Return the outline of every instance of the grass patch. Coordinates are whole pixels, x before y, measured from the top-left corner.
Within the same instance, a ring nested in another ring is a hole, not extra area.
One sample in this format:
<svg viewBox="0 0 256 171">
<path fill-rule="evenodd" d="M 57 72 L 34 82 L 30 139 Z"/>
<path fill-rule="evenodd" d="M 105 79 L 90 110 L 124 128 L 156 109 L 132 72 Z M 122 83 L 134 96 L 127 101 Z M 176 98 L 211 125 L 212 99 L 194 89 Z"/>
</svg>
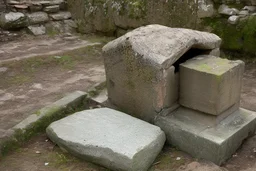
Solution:
<svg viewBox="0 0 256 171">
<path fill-rule="evenodd" d="M 15 85 L 20 85 L 26 83 L 31 82 L 31 77 L 26 75 L 16 75 L 18 76 L 9 77 L 7 80 L 8 84 Z"/>
<path fill-rule="evenodd" d="M 165 146 L 163 150 L 160 154 L 156 159 L 153 165 L 149 170 L 150 171 L 159 170 L 163 170 L 174 171 L 178 169 L 181 166 L 187 163 L 191 162 L 192 159 L 184 154 L 184 153 L 174 148 L 166 147 Z"/>
<path fill-rule="evenodd" d="M 3 80 L 0 84 L 0 86 L 5 87 L 20 85 L 26 83 L 33 82 L 34 79 L 37 78 L 37 75 L 49 70 L 49 69 L 53 71 L 60 70 L 73 70 L 78 64 L 89 63 L 94 64 L 92 63 L 97 63 L 102 60 L 101 54 L 102 55 L 101 51 L 103 44 L 94 45 L 81 48 L 63 53 L 58 54 L 49 56 L 40 56 L 26 59 L 19 61 L 14 61 L 4 64 L 0 65 L 0 67 L 7 67 L 9 71 L 0 74 L 2 80 Z"/>
<path fill-rule="evenodd" d="M 17 149 L 34 136 L 39 134 L 45 132 L 45 130 L 51 123 L 64 117 L 79 111 L 84 110 L 89 108 L 90 103 L 86 96 L 78 103 L 69 105 L 65 107 L 52 107 L 52 110 L 49 109 L 45 114 L 44 116 L 43 116 L 35 122 L 31 124 L 27 127 L 24 129 L 17 129 L 12 137 L 9 138 L 5 141 L 0 144 L 0 158 L 5 156 L 11 151 L 13 151 Z M 42 111 L 41 111 L 37 113 L 38 116 L 41 115 Z"/>
</svg>

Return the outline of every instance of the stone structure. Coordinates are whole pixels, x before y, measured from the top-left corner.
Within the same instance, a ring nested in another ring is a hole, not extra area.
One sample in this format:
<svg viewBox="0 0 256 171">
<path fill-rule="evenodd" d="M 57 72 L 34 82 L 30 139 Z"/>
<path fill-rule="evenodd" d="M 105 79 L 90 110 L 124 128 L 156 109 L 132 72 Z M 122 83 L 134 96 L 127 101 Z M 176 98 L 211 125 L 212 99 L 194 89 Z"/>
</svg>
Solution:
<svg viewBox="0 0 256 171">
<path fill-rule="evenodd" d="M 196 157 L 209 160 L 217 164 L 221 164 L 230 157 L 250 134 L 254 134 L 256 126 L 256 113 L 251 111 L 239 108 L 241 85 L 244 63 L 241 61 L 230 61 L 219 57 L 218 49 L 222 40 L 217 36 L 213 34 L 185 29 L 170 28 L 158 25 L 150 25 L 148 26 L 139 28 L 107 44 L 103 49 L 103 53 L 106 72 L 108 94 L 109 102 L 117 106 L 118 109 L 144 120 L 155 124 L 160 127 L 166 134 L 168 143 L 177 147 Z"/>
<path fill-rule="evenodd" d="M 100 109 L 88 110 L 77 113 L 55 122 L 50 125 L 47 129 L 47 134 L 51 140 L 52 140 L 60 146 L 73 154 L 79 157 L 104 166 L 112 170 L 123 171 L 147 171 L 161 150 L 165 142 L 165 133 L 158 127 L 145 122 L 125 114 L 121 112 L 106 108 L 102 108 Z"/>
<path fill-rule="evenodd" d="M 179 58 L 183 55 L 187 56 L 194 53 L 197 49 L 201 49 L 197 53 L 203 53 L 210 54 L 216 50 L 220 46 L 221 40 L 217 35 L 194 31 L 187 29 L 170 29 L 170 28 L 158 25 L 150 25 L 148 26 L 137 29 L 107 44 L 103 49 L 103 53 L 106 72 L 107 77 L 108 95 L 110 101 L 124 111 L 144 120 L 148 121 L 152 123 L 155 117 L 160 113 L 164 113 L 175 105 L 178 100 L 178 84 L 179 76 L 177 72 L 178 68 Z"/>
<path fill-rule="evenodd" d="M 37 35 L 45 34 L 47 30 L 51 35 L 57 32 L 61 32 L 70 31 L 74 30 L 76 26 L 75 22 L 71 18 L 71 13 L 67 11 L 66 0 L 52 0 L 48 1 L 44 0 L 40 1 L 17 1 L 9 0 L 8 3 L 10 12 L 6 12 L 1 15 L 0 20 L 0 27 L 7 30 L 15 30 L 25 28 L 27 28 L 32 34 Z"/>
<path fill-rule="evenodd" d="M 181 1 L 169 0 L 121 0 L 105 0 L 101 1 L 91 0 L 67 0 L 69 9 L 73 17 L 78 22 L 78 31 L 85 33 L 95 33 L 99 32 L 109 35 L 115 35 L 118 37 L 138 27 L 149 24 L 159 24 L 172 27 L 187 28 L 213 32 L 221 37 L 223 41 L 222 45 L 222 49 L 233 50 L 236 52 L 246 52 L 255 55 L 256 43 L 255 35 L 256 19 L 255 0 L 185 0 Z M 231 18 L 227 19 L 228 15 Z"/>
</svg>

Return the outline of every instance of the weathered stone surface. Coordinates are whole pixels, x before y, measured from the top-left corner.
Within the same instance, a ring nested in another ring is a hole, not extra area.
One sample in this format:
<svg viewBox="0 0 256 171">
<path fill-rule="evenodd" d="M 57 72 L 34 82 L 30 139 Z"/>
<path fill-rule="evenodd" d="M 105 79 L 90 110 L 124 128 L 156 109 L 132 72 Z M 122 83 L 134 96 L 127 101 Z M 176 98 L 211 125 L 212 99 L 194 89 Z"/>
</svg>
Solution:
<svg viewBox="0 0 256 171">
<path fill-rule="evenodd" d="M 175 73 L 175 69 L 172 65 L 188 51 L 189 49 L 194 48 L 206 50 L 211 50 L 219 47 L 221 42 L 220 38 L 213 34 L 185 29 L 171 28 L 159 25 L 150 25 L 148 26 L 139 28 L 107 44 L 103 49 L 103 54 L 107 78 L 108 96 L 110 101 L 125 112 L 147 121 L 151 122 L 158 113 L 165 109 L 172 107 L 172 105 L 176 103 L 178 98 L 178 74 Z"/>
<path fill-rule="evenodd" d="M 251 134 L 254 134 L 256 125 L 256 113 L 241 108 L 235 112 L 218 124 L 219 125 L 211 126 L 203 122 L 199 122 L 194 118 L 176 111 L 172 112 L 167 116 L 158 116 L 155 121 L 155 124 L 161 128 L 165 133 L 167 138 L 167 142 L 172 145 L 177 147 L 181 150 L 186 152 L 195 157 L 201 159 L 205 159 L 213 162 L 216 164 L 220 165 L 232 156 L 240 146 L 245 139 Z"/>
<path fill-rule="evenodd" d="M 61 33 L 65 32 L 64 31 L 63 22 L 61 21 L 49 21 L 51 22 L 47 22 L 45 25 L 47 34 L 51 35 L 55 35 Z"/>
<path fill-rule="evenodd" d="M 214 5 L 212 1 L 210 0 L 199 0 L 198 3 L 198 10 L 197 12 L 198 18 L 212 17 L 215 13 Z"/>
<path fill-rule="evenodd" d="M 240 16 L 232 15 L 234 16 L 230 16 L 228 19 L 228 22 L 231 24 L 237 24 L 239 22 Z"/>
<path fill-rule="evenodd" d="M 96 32 L 102 32 L 106 34 L 114 34 L 118 28 L 129 30 L 130 29 L 134 29 L 141 26 L 149 24 L 158 24 L 175 27 L 190 28 L 195 28 L 197 21 L 197 9 L 198 7 L 196 1 L 187 0 L 183 1 L 171 1 L 163 0 L 159 1 L 153 0 L 138 0 L 134 1 L 128 0 L 116 1 L 118 0 L 99 1 L 95 2 L 91 0 L 68 0 L 68 8 L 71 12 L 73 17 L 80 22 L 79 27 L 79 31 L 87 33 Z M 76 10 L 79 8 L 81 10 Z"/>
<path fill-rule="evenodd" d="M 213 56 L 199 56 L 194 58 L 193 58 L 180 65 L 180 97 L 179 101 L 181 105 L 210 114 L 216 115 L 220 114 L 232 106 L 240 101 L 240 95 L 242 83 L 242 79 L 244 68 L 244 62 L 240 61 L 231 61 Z"/>
<path fill-rule="evenodd" d="M 22 13 L 18 12 L 10 12 L 8 13 L 2 14 L 0 17 L 0 26 L 6 29 L 13 29 L 17 28 L 26 27 L 28 25 L 28 21 L 26 16 Z"/>
<path fill-rule="evenodd" d="M 249 10 L 247 11 L 254 13 L 252 12 L 256 12 L 256 6 L 246 6 L 242 9 L 245 10 Z"/>
<path fill-rule="evenodd" d="M 46 33 L 46 28 L 42 25 L 38 26 L 28 26 L 29 31 L 34 35 L 37 36 L 38 35 L 42 35 Z"/>
<path fill-rule="evenodd" d="M 249 11 L 245 10 L 243 10 L 239 12 L 238 15 L 244 17 L 249 15 Z"/>
<path fill-rule="evenodd" d="M 26 5 L 14 5 L 15 8 L 20 9 L 27 9 L 29 7 Z"/>
<path fill-rule="evenodd" d="M 44 9 L 45 12 L 50 13 L 54 13 L 59 12 L 60 8 L 59 10 L 59 5 L 54 5 L 50 6 L 46 6 Z"/>
<path fill-rule="evenodd" d="M 29 6 L 29 8 L 30 12 L 34 12 L 41 11 L 43 7 L 42 6 L 41 4 L 33 4 Z"/>
<path fill-rule="evenodd" d="M 77 24 L 72 20 L 71 19 L 69 20 L 63 20 L 64 25 L 63 23 L 64 27 L 64 32 L 70 32 L 68 33 L 73 32 L 75 32 L 77 28 Z"/>
<path fill-rule="evenodd" d="M 235 8 L 231 8 L 228 6 L 223 4 L 223 5 L 220 6 L 218 10 L 219 13 L 225 15 L 235 15 L 239 13 L 239 12 L 240 11 Z"/>
<path fill-rule="evenodd" d="M 28 14 L 27 13 L 28 20 L 30 25 L 31 24 L 39 24 L 44 23 L 50 20 L 49 19 L 49 18 L 47 13 L 43 12 L 36 12 Z"/>
<path fill-rule="evenodd" d="M 81 158 L 104 166 L 112 170 L 133 171 L 146 171 L 153 162 L 163 147 L 165 140 L 165 136 L 163 132 L 160 128 L 115 110 L 106 108 L 102 108 L 100 109 L 88 110 L 76 113 L 53 123 L 47 128 L 46 132 L 50 139 L 66 150 Z"/>
<path fill-rule="evenodd" d="M 38 3 L 44 6 L 51 5 L 51 1 L 41 0 L 43 1 L 38 1 Z"/>
<path fill-rule="evenodd" d="M 19 2 L 14 0 L 10 0 L 8 3 L 8 4 L 13 5 L 18 5 L 22 3 Z"/>
<path fill-rule="evenodd" d="M 63 1 L 65 0 L 51 0 L 50 3 L 52 5 L 59 5 L 65 2 Z"/>
<path fill-rule="evenodd" d="M 52 18 L 54 20 L 58 20 L 56 21 L 61 20 L 66 20 L 71 18 L 71 13 L 69 12 L 58 12 L 60 13 L 52 14 L 49 15 L 51 19 Z"/>
</svg>

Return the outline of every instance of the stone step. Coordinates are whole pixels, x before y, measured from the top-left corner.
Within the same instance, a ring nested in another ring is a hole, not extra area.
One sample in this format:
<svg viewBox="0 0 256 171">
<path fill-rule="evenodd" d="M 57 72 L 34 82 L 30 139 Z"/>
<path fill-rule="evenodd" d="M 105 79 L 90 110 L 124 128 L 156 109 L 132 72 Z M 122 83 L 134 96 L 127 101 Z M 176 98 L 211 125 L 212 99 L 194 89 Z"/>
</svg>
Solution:
<svg viewBox="0 0 256 171">
<path fill-rule="evenodd" d="M 206 116 L 197 117 L 188 110 L 190 109 L 184 110 L 178 109 L 167 116 L 160 116 L 156 118 L 155 123 L 158 126 L 165 132 L 167 138 L 167 142 L 172 145 L 178 147 L 179 149 L 188 153 L 194 157 L 201 159 L 205 159 L 213 162 L 216 164 L 220 165 L 232 156 L 242 143 L 250 134 L 254 134 L 256 126 L 256 113 L 240 108 L 239 109 L 216 125 L 211 125 L 207 122 L 202 122 L 202 118 Z"/>
<path fill-rule="evenodd" d="M 164 145 L 165 139 L 165 133 L 158 127 L 145 122 L 121 112 L 107 108 L 101 108 L 99 109 L 87 110 L 79 112 L 53 123 L 47 128 L 46 132 L 50 139 L 61 147 L 73 154 L 81 158 L 103 166 L 113 170 L 130 171 L 146 171 L 152 164 Z"/>
</svg>

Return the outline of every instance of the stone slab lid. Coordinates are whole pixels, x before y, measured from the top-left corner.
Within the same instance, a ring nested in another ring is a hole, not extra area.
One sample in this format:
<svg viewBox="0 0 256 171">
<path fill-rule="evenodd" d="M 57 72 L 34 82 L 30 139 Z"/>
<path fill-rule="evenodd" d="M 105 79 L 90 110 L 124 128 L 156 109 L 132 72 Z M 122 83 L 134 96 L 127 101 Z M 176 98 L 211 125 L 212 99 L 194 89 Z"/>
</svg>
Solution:
<svg viewBox="0 0 256 171">
<path fill-rule="evenodd" d="M 150 62 L 153 62 L 160 65 L 164 67 L 168 67 L 175 63 L 180 57 L 190 49 L 194 48 L 206 50 L 211 50 L 220 47 L 221 39 L 217 35 L 210 33 L 197 31 L 189 29 L 179 28 L 172 28 L 160 25 L 148 25 L 134 30 L 115 40 L 109 43 L 103 47 L 103 52 L 108 53 L 114 51 L 123 47 L 131 47 L 136 54 L 141 56 Z"/>
<path fill-rule="evenodd" d="M 76 113 L 53 123 L 47 128 L 46 132 L 50 139 L 61 147 L 75 155 L 81 158 L 101 165 L 113 170 L 142 171 L 147 170 L 151 165 L 163 147 L 165 140 L 165 134 L 160 128 L 121 112 L 107 108 L 101 108 L 99 109 L 87 110 Z"/>
</svg>

